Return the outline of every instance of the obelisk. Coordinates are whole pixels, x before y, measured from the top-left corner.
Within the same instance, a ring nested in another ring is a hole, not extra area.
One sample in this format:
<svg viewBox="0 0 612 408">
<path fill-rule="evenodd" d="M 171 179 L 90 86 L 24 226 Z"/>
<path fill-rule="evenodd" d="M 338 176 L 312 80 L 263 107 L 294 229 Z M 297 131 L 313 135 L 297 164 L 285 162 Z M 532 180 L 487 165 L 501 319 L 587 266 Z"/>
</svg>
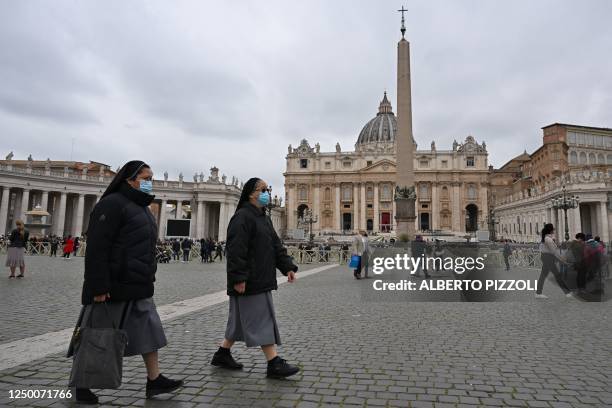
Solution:
<svg viewBox="0 0 612 408">
<path fill-rule="evenodd" d="M 396 212 L 395 216 L 397 227 L 396 236 L 400 241 L 414 239 L 415 233 L 415 206 L 416 196 L 414 182 L 414 160 L 415 148 L 412 129 L 411 94 L 410 63 L 410 52 L 409 43 L 405 38 L 405 30 L 404 12 L 406 11 L 403 7 L 399 10 L 402 14 L 401 29 L 402 37 L 398 44 L 397 99 L 397 119 L 396 154 L 396 187 L 395 192 Z"/>
</svg>

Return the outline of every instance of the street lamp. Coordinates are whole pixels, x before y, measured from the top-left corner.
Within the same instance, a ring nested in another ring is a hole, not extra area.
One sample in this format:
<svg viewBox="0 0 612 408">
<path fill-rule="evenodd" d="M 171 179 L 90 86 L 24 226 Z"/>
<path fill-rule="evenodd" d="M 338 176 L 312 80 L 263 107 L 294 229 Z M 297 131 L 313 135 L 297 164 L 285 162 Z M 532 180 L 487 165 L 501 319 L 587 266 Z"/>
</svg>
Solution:
<svg viewBox="0 0 612 408">
<path fill-rule="evenodd" d="M 552 207 L 556 210 L 562 209 L 564 211 L 565 229 L 565 240 L 568 241 L 570 237 L 569 234 L 569 229 L 567 215 L 567 210 L 577 208 L 579 204 L 579 197 L 575 196 L 569 196 L 568 197 L 565 184 L 562 188 L 562 193 L 560 197 L 554 198 L 552 200 Z"/>
<path fill-rule="evenodd" d="M 496 239 L 496 225 L 499 224 L 494 215 L 494 213 L 492 209 L 489 210 L 489 214 L 487 217 L 487 221 L 486 219 L 489 229 L 490 235 L 490 239 L 493 241 L 497 240 Z"/>
<path fill-rule="evenodd" d="M 312 234 L 312 226 L 313 224 L 318 222 L 318 216 L 313 214 L 312 210 L 308 208 L 309 209 L 305 209 L 303 214 L 299 221 L 303 224 L 304 224 L 308 225 L 309 237 L 309 242 L 313 243 L 312 242 L 315 236 Z"/>
</svg>

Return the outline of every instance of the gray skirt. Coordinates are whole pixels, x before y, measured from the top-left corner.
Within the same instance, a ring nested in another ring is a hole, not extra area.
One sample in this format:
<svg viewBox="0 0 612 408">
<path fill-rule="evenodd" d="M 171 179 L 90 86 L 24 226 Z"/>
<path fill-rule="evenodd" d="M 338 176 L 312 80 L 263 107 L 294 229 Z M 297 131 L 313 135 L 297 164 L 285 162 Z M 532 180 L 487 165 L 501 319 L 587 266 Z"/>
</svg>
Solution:
<svg viewBox="0 0 612 408">
<path fill-rule="evenodd" d="M 5 266 L 10 267 L 25 267 L 24 255 L 25 249 L 24 247 L 9 247 L 7 254 L 6 262 Z"/>
<path fill-rule="evenodd" d="M 167 341 L 161 321 L 154 302 L 152 298 L 147 298 L 128 302 L 123 301 L 119 302 L 107 302 L 109 314 L 106 313 L 104 304 L 96 304 L 93 313 L 92 327 L 99 328 L 112 327 L 112 323 L 108 316 L 110 316 L 116 327 L 120 327 L 121 321 L 123 320 L 122 328 L 127 332 L 128 338 L 128 342 L 123 356 L 131 356 L 153 352 L 167 345 Z M 82 318 L 80 325 L 82 327 L 88 324 L 92 305 L 87 305 L 83 307 L 81 314 Z"/>
<path fill-rule="evenodd" d="M 280 336 L 277 325 L 271 291 L 258 294 L 246 296 L 230 296 L 229 305 L 229 313 L 225 336 L 226 339 L 234 341 L 244 341 L 247 347 L 252 347 L 275 344 L 280 345 L 281 343 Z"/>
</svg>

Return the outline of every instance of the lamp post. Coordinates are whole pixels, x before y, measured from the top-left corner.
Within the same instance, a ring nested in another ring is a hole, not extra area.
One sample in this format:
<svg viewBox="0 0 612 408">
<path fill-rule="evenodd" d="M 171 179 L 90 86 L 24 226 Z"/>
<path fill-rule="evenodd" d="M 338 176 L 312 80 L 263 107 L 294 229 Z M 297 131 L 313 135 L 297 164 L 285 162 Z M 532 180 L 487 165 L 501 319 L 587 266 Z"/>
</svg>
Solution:
<svg viewBox="0 0 612 408">
<path fill-rule="evenodd" d="M 492 209 L 489 210 L 489 214 L 487 217 L 487 223 L 489 228 L 490 238 L 493 241 L 497 240 L 496 239 L 496 228 L 495 226 L 500 223 L 495 219 L 494 213 Z"/>
<path fill-rule="evenodd" d="M 556 210 L 561 209 L 564 211 L 565 229 L 565 240 L 568 241 L 570 237 L 569 234 L 569 230 L 567 214 L 567 210 L 577 208 L 579 204 L 579 197 L 575 196 L 568 196 L 565 185 L 563 185 L 562 190 L 561 196 L 552 199 L 552 207 Z"/>
<path fill-rule="evenodd" d="M 305 209 L 303 215 L 300 220 L 301 223 L 304 224 L 308 225 L 309 237 L 309 241 L 311 244 L 314 238 L 314 237 L 312 233 L 312 226 L 313 224 L 318 222 L 318 217 L 317 215 L 313 215 L 312 210 L 308 208 L 309 209 Z"/>
</svg>

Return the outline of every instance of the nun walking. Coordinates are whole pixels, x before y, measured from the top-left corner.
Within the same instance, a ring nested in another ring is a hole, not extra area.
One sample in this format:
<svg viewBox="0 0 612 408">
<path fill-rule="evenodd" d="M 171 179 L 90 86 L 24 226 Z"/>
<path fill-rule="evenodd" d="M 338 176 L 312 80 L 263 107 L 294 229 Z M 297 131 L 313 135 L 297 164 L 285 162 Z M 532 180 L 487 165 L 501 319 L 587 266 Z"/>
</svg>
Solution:
<svg viewBox="0 0 612 408">
<path fill-rule="evenodd" d="M 147 372 L 146 397 L 172 392 L 182 386 L 182 381 L 169 379 L 162 375 L 159 368 L 158 350 L 168 343 L 153 299 L 156 268 L 155 251 L 157 236 L 156 221 L 148 207 L 154 199 L 152 192 L 152 172 L 149 166 L 141 161 L 130 161 L 121 168 L 93 210 L 90 218 L 86 251 L 84 281 L 81 299 L 83 306 L 77 326 L 90 325 L 97 328 L 120 326 L 128 333 L 128 343 L 123 356 L 142 355 Z M 98 398 L 91 390 L 76 388 L 76 402 L 90 404 L 98 404 Z M 94 308 L 93 303 L 106 303 L 106 308 Z"/>
<path fill-rule="evenodd" d="M 287 253 L 275 231 L 271 221 L 264 211 L 270 202 L 270 193 L 266 182 L 257 178 L 251 178 L 245 184 L 235 213 L 229 223 L 227 234 L 227 292 L 229 296 L 229 314 L 224 340 L 212 359 L 211 365 L 232 369 L 241 369 L 243 365 L 235 361 L 231 353 L 231 348 L 236 341 L 244 341 L 247 347 L 261 347 L 267 361 L 267 378 L 283 378 L 299 373 L 299 368 L 289 364 L 277 355 L 276 345 L 280 345 L 281 341 L 277 324 L 271 291 L 277 289 L 276 268 L 288 278 L 288 282 L 293 283 L 298 268 Z"/>
</svg>

